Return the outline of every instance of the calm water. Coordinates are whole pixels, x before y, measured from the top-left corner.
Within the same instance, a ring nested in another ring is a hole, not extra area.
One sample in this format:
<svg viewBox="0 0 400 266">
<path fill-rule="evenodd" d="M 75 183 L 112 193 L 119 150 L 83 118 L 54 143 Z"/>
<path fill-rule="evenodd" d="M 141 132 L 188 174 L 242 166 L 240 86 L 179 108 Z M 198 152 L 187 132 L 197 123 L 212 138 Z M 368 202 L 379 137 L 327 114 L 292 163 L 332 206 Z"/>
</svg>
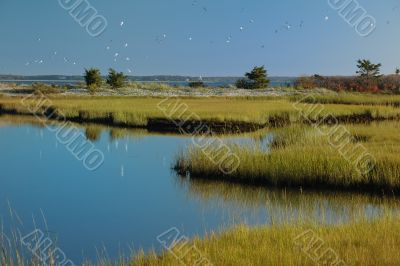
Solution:
<svg viewBox="0 0 400 266">
<path fill-rule="evenodd" d="M 272 222 L 287 221 L 300 217 L 318 220 L 322 218 L 330 223 L 344 222 L 362 212 L 377 216 L 385 205 L 397 210 L 396 204 L 388 200 L 387 204 L 383 204 L 379 198 L 358 195 L 337 195 L 330 193 L 317 193 L 259 188 L 253 188 L 236 185 L 202 181 L 178 177 L 169 169 L 176 153 L 190 142 L 189 137 L 148 134 L 142 131 L 113 130 L 98 128 L 93 130 L 99 134 L 95 144 L 105 155 L 105 161 L 101 168 L 93 172 L 86 170 L 82 164 L 74 158 L 64 146 L 58 143 L 54 134 L 46 129 L 23 122 L 16 123 L 0 117 L 0 214 L 6 231 L 11 227 L 18 226 L 24 234 L 29 233 L 36 227 L 46 231 L 63 251 L 77 264 L 81 262 L 83 258 L 96 259 L 96 251 L 106 249 L 109 258 L 116 258 L 120 251 L 161 249 L 155 237 L 172 227 L 177 227 L 185 236 L 202 235 L 213 230 L 220 230 L 242 222 L 251 225 L 268 224 Z M 244 142 L 258 142 L 251 139 L 235 139 Z"/>
</svg>

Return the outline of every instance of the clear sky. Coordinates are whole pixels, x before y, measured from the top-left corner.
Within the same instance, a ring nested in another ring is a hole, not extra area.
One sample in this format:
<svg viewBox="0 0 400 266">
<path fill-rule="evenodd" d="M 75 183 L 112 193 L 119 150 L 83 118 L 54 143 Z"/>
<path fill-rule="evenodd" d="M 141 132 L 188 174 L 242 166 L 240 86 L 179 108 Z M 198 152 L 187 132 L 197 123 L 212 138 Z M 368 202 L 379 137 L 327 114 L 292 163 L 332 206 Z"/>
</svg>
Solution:
<svg viewBox="0 0 400 266">
<path fill-rule="evenodd" d="M 108 26 L 104 33 L 97 37 L 91 37 L 56 0 L 0 0 L 0 74 L 42 74 L 82 74 L 84 67 L 98 66 L 104 73 L 110 66 L 131 75 L 149 75 L 168 74 L 202 76 L 240 76 L 255 65 L 266 65 L 270 75 L 293 76 L 306 74 L 339 75 L 355 74 L 356 59 L 365 58 L 382 63 L 384 73 L 392 73 L 400 64 L 400 0 L 358 0 L 368 13 L 377 19 L 376 30 L 367 37 L 360 37 L 325 0 L 140 0 L 88 0 L 107 20 Z"/>
</svg>

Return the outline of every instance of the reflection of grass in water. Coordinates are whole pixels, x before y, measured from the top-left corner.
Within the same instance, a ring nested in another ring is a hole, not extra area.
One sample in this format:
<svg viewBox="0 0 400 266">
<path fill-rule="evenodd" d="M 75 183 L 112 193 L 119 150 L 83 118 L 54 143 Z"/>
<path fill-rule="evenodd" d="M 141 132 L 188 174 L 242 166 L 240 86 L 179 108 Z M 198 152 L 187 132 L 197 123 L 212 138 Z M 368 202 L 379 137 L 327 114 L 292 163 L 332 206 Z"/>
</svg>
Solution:
<svg viewBox="0 0 400 266">
<path fill-rule="evenodd" d="M 26 116 L 20 115 L 16 116 L 12 115 L 0 115 L 0 126 L 19 125 L 25 125 L 30 124 L 28 125 L 34 126 L 40 128 L 44 128 L 44 125 L 36 118 L 32 116 Z"/>
<path fill-rule="evenodd" d="M 292 223 L 296 221 L 320 221 L 323 223 L 337 223 L 353 221 L 366 217 L 375 218 L 384 213 L 397 213 L 400 209 L 400 203 L 397 198 L 373 196 L 362 194 L 355 194 L 328 192 L 305 191 L 285 189 L 272 189 L 254 186 L 246 186 L 218 181 L 212 181 L 197 179 L 190 179 L 182 177 L 177 177 L 178 183 L 188 189 L 188 196 L 195 199 L 199 199 L 204 206 L 213 206 L 209 203 L 217 203 L 220 209 L 221 207 L 233 205 L 235 209 L 242 210 L 249 208 L 255 210 L 266 209 L 270 220 L 265 222 L 273 223 Z"/>
<path fill-rule="evenodd" d="M 130 138 L 139 139 L 148 136 L 179 136 L 189 138 L 193 135 L 188 135 L 176 133 L 153 132 L 142 128 L 127 128 L 107 126 L 91 123 L 73 123 L 72 121 L 71 125 L 84 130 L 86 137 L 90 140 L 95 141 L 99 140 L 102 132 L 108 131 L 111 140 L 116 140 L 126 138 Z M 17 125 L 30 125 L 35 127 L 44 128 L 45 126 L 40 120 L 33 116 L 15 115 L 0 115 L 0 126 Z M 223 138 L 250 138 L 256 141 L 262 141 L 269 132 L 266 128 L 255 132 L 248 132 L 240 134 L 224 134 L 219 136 Z M 46 121 L 48 125 L 62 126 L 62 122 L 52 121 Z"/>
<path fill-rule="evenodd" d="M 352 162 L 340 154 L 329 142 L 329 137 L 319 134 L 317 130 L 311 127 L 298 125 L 277 130 L 275 134 L 275 139 L 272 144 L 272 150 L 267 153 L 256 146 L 248 146 L 232 145 L 230 150 L 240 158 L 240 165 L 231 175 L 222 175 L 218 165 L 211 162 L 208 155 L 198 148 L 192 147 L 177 156 L 175 168 L 180 173 L 190 172 L 193 177 L 210 178 L 220 180 L 250 183 L 263 183 L 275 185 L 314 187 L 319 186 L 345 189 L 385 191 L 391 193 L 400 191 L 400 147 L 399 122 L 385 122 L 368 125 L 349 125 L 345 126 L 356 139 L 363 139 L 362 144 L 376 160 L 372 171 L 365 174 L 359 172 Z M 218 148 L 210 148 L 206 151 L 213 157 L 217 158 Z M 346 145 L 349 150 L 356 147 L 358 141 L 354 141 Z"/>
</svg>

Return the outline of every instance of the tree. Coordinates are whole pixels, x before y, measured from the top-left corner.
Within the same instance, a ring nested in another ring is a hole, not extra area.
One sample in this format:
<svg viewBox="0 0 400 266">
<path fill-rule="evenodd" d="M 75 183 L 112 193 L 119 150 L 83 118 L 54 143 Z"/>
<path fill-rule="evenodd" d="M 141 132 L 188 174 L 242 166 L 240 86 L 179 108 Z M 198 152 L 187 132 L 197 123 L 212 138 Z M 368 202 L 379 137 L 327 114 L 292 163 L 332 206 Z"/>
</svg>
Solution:
<svg viewBox="0 0 400 266">
<path fill-rule="evenodd" d="M 357 66 L 359 70 L 357 72 L 360 76 L 360 80 L 359 78 L 358 83 L 359 91 L 375 91 L 373 92 L 379 91 L 379 81 L 382 76 L 380 73 L 381 64 L 374 64 L 369 60 L 364 60 L 366 59 L 362 60 L 358 60 L 357 62 Z"/>
<path fill-rule="evenodd" d="M 400 68 L 396 68 L 395 73 L 396 75 L 400 75 Z"/>
<path fill-rule="evenodd" d="M 95 68 L 91 68 L 89 69 L 85 69 L 85 73 L 84 78 L 87 86 L 90 91 L 94 91 L 100 87 L 101 87 L 102 81 L 100 70 Z"/>
<path fill-rule="evenodd" d="M 109 85 L 113 88 L 120 88 L 124 86 L 125 85 L 127 80 L 127 76 L 124 75 L 123 72 L 118 72 L 111 68 L 110 67 L 109 72 L 107 79 L 107 84 Z"/>
<path fill-rule="evenodd" d="M 250 89 L 259 89 L 268 87 L 270 81 L 267 78 L 267 71 L 264 66 L 259 67 L 255 66 L 252 71 L 245 74 L 245 75 L 247 79 L 241 79 L 236 82 L 236 86 L 239 88 Z"/>
<path fill-rule="evenodd" d="M 270 81 L 267 78 L 267 71 L 264 66 L 259 67 L 255 66 L 251 72 L 245 74 L 246 77 L 254 82 L 256 88 L 264 88 L 268 86 Z"/>
<path fill-rule="evenodd" d="M 359 70 L 356 73 L 360 75 L 361 77 L 372 78 L 377 78 L 381 76 L 380 73 L 380 69 L 382 65 L 380 63 L 378 64 L 374 64 L 369 60 L 364 60 L 358 60 L 357 63 L 358 63 L 357 66 Z"/>
</svg>

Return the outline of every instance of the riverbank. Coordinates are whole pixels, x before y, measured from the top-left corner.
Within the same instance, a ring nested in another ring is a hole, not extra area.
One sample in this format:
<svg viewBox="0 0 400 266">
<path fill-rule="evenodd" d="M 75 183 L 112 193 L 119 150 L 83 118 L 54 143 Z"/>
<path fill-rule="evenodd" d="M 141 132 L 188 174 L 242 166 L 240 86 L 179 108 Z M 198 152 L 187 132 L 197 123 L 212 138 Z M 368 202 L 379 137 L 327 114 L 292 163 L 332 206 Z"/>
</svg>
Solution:
<svg viewBox="0 0 400 266">
<path fill-rule="evenodd" d="M 318 104 L 325 99 L 332 101 L 332 96 L 318 96 L 316 103 L 321 108 L 320 112 L 309 118 L 303 114 L 314 106 L 307 101 L 307 95 L 300 96 L 274 97 L 128 97 L 106 96 L 48 96 L 44 98 L 38 96 L 25 98 L 20 96 L 13 97 L 7 96 L 0 97 L 0 114 L 23 115 L 38 115 L 46 118 L 55 119 L 65 118 L 67 120 L 80 123 L 94 123 L 119 127 L 142 128 L 157 131 L 181 132 L 186 125 L 202 125 L 214 133 L 232 133 L 253 131 L 263 128 L 282 126 L 298 123 L 309 123 L 313 121 L 324 120 L 327 116 L 333 117 L 342 123 L 368 123 L 373 121 L 394 120 L 400 120 L 400 108 L 396 107 L 400 100 L 400 96 L 374 95 L 345 95 L 347 102 L 342 105 L 341 100 L 344 96 L 339 94 L 333 99 L 339 103 Z M 327 119 L 327 123 L 333 122 Z M 191 131 L 185 133 L 196 133 Z"/>
</svg>

